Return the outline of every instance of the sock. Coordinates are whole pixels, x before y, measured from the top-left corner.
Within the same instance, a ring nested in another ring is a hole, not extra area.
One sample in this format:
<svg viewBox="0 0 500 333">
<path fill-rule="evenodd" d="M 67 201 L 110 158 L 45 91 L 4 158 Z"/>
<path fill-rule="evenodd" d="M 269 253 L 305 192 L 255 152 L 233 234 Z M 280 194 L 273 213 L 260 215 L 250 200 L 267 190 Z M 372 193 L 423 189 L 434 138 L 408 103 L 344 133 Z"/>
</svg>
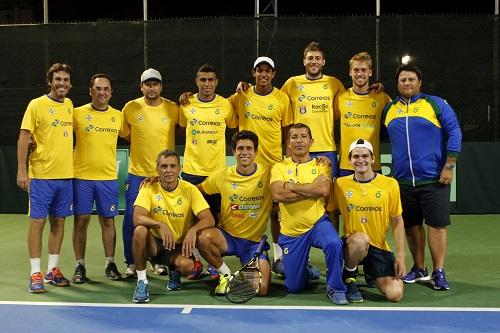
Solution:
<svg viewBox="0 0 500 333">
<path fill-rule="evenodd" d="M 274 253 L 273 261 L 275 261 L 283 256 L 282 250 L 278 243 L 273 243 L 273 255 Z"/>
<path fill-rule="evenodd" d="M 197 248 L 196 247 L 193 251 L 193 256 L 194 256 L 196 261 L 201 261 L 201 256 Z"/>
<path fill-rule="evenodd" d="M 138 270 L 136 271 L 138 280 L 142 280 L 146 283 L 148 283 L 146 272 L 146 270 Z"/>
<path fill-rule="evenodd" d="M 51 270 L 56 267 L 57 267 L 59 259 L 59 254 L 49 254 L 48 259 L 48 268 L 47 272 L 53 271 Z"/>
<path fill-rule="evenodd" d="M 76 260 L 76 266 L 80 265 L 85 266 L 85 259 L 80 259 Z"/>
<path fill-rule="evenodd" d="M 231 273 L 231 272 L 227 265 L 223 262 L 221 266 L 218 268 L 216 269 L 218 270 L 220 274 L 225 275 L 230 275 Z"/>
<path fill-rule="evenodd" d="M 31 275 L 38 272 L 41 272 L 41 259 L 39 258 L 30 258 L 31 271 Z"/>
<path fill-rule="evenodd" d="M 114 256 L 110 256 L 112 257 L 107 257 L 106 258 L 105 257 L 106 261 L 105 267 L 106 267 L 110 264 L 108 263 L 114 263 Z"/>
<path fill-rule="evenodd" d="M 342 277 L 344 281 L 347 279 L 351 278 L 355 279 L 357 274 L 357 266 L 353 268 L 350 268 L 346 266 L 345 265 L 342 273 Z"/>
</svg>

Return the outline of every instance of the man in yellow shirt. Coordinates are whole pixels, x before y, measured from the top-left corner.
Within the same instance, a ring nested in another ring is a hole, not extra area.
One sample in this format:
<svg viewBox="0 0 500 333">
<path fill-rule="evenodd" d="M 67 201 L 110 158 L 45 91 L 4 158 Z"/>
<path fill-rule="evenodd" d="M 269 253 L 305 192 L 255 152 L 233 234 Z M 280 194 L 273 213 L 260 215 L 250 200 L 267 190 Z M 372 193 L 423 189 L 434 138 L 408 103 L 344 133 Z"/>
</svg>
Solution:
<svg viewBox="0 0 500 333">
<path fill-rule="evenodd" d="M 283 259 L 285 274 L 285 284 L 289 292 L 297 293 L 304 289 L 308 279 L 307 264 L 310 247 L 316 247 L 322 249 L 325 255 L 325 260 L 327 268 L 327 295 L 333 303 L 341 305 L 348 304 L 345 293 L 346 288 L 342 280 L 343 245 L 325 209 L 325 205 L 330 196 L 331 181 L 330 177 L 331 171 L 329 166 L 318 165 L 315 159 L 311 157 L 309 150 L 314 142 L 309 127 L 304 124 L 298 123 L 291 126 L 288 135 L 288 143 L 291 155 L 283 161 L 275 164 L 272 168 L 270 184 L 271 192 L 274 200 L 279 202 L 281 218 L 281 234 L 278 241 L 283 250 Z"/>
<path fill-rule="evenodd" d="M 235 93 L 229 99 L 232 103 L 238 116 L 238 122 L 239 130 L 251 130 L 259 137 L 259 148 L 256 158 L 257 162 L 269 168 L 274 164 L 283 160 L 283 142 L 287 142 L 282 133 L 282 129 L 287 127 L 293 123 L 293 115 L 291 110 L 290 101 L 287 95 L 273 86 L 273 80 L 276 75 L 275 63 L 270 57 L 262 56 L 254 60 L 252 74 L 255 79 L 255 85 Z M 273 269 L 278 275 L 283 276 L 281 260 L 282 256 L 282 249 L 277 243 L 280 232 L 278 213 L 279 209 L 277 203 L 274 203 L 271 214 L 271 232 L 273 240 Z"/>
<path fill-rule="evenodd" d="M 281 90 L 290 97 L 294 119 L 293 123 L 302 123 L 306 125 L 311 129 L 312 135 L 315 139 L 310 151 L 312 158 L 321 155 L 328 157 L 331 161 L 332 177 L 336 177 L 338 173 L 337 167 L 338 161 L 336 145 L 334 141 L 334 115 L 333 108 L 334 102 L 345 89 L 344 85 L 335 77 L 326 75 L 322 72 L 326 62 L 325 53 L 318 42 L 313 41 L 306 46 L 303 55 L 303 63 L 305 70 L 305 74 L 291 77 L 283 84 Z"/>
<path fill-rule="evenodd" d="M 195 81 L 199 92 L 195 94 L 185 93 L 189 98 L 180 106 L 179 123 L 181 127 L 185 127 L 186 141 L 184 156 L 184 164 L 181 178 L 197 186 L 210 175 L 217 171 L 226 168 L 226 128 L 236 128 L 236 117 L 232 104 L 225 98 L 215 93 L 219 81 L 216 68 L 209 64 L 204 64 L 197 70 Z M 220 213 L 221 197 L 219 193 L 205 196 L 212 213 L 217 220 Z M 191 279 L 198 279 L 202 277 L 203 267 L 197 249 L 194 254 L 197 260 L 195 269 L 189 277 Z M 209 266 L 208 271 L 214 279 L 218 278 L 217 274 Z"/>
<path fill-rule="evenodd" d="M 254 161 L 258 150 L 259 140 L 256 134 L 250 131 L 243 130 L 234 134 L 232 141 L 232 152 L 236 159 L 236 165 L 228 167 L 211 175 L 197 187 L 204 193 L 209 194 L 219 193 L 222 197 L 221 214 L 217 228 L 208 228 L 203 230 L 198 237 L 199 250 L 208 263 L 217 269 L 220 274 L 220 279 L 215 291 L 215 295 L 224 295 L 226 286 L 231 272 L 229 268 L 223 261 L 222 256 L 236 255 L 239 259 L 242 265 L 247 263 L 253 256 L 266 229 L 271 209 L 272 201 L 269 185 L 270 168 Z M 259 258 L 259 268 L 262 274 L 262 282 L 259 294 L 266 295 L 269 289 L 271 276 L 268 254 L 264 251 Z M 270 246 L 266 243 L 264 250 L 268 250 Z"/>
<path fill-rule="evenodd" d="M 76 138 L 76 144 L 73 158 L 74 170 L 74 214 L 73 245 L 75 253 L 76 265 L 75 272 L 72 280 L 76 283 L 84 283 L 88 281 L 85 264 L 85 251 L 87 239 L 87 230 L 95 201 L 98 216 L 102 231 L 102 238 L 106 260 L 105 269 L 105 276 L 111 280 L 121 280 L 121 276 L 114 261 L 116 238 L 114 218 L 118 213 L 119 189 L 117 178 L 117 167 L 116 152 L 118 136 L 123 123 L 123 116 L 121 111 L 115 109 L 108 104 L 112 94 L 112 85 L 111 78 L 105 74 L 96 74 L 91 77 L 89 87 L 91 102 L 74 110 L 74 130 Z"/>
<path fill-rule="evenodd" d="M 72 156 L 73 152 L 73 103 L 66 97 L 72 87 L 71 82 L 72 70 L 69 65 L 62 63 L 54 63 L 47 72 L 47 82 L 49 86 L 49 93 L 38 98 L 31 100 L 23 117 L 17 147 L 18 164 L 17 185 L 22 189 L 29 192 L 30 206 L 29 212 L 30 220 L 28 235 L 28 244 L 31 268 L 29 287 L 28 291 L 32 293 L 41 293 L 45 292 L 44 281 L 56 286 L 67 286 L 70 282 L 63 275 L 58 267 L 59 257 L 62 242 L 64 235 L 64 224 L 66 216 L 72 215 L 73 199 L 73 188 L 72 184 L 73 170 Z M 47 273 L 44 278 L 41 272 L 40 263 L 43 230 L 48 215 L 51 227 L 48 242 L 49 257 Z M 29 146 L 32 139 L 35 149 L 29 154 Z M 29 156 L 29 173 L 28 170 L 28 154 Z"/>
<path fill-rule="evenodd" d="M 370 83 L 370 79 L 372 76 L 372 60 L 370 56 L 367 52 L 360 52 L 353 56 L 349 62 L 349 74 L 352 80 L 352 87 L 344 91 L 335 99 L 334 104 L 335 118 L 339 120 L 340 130 L 340 168 L 339 175 L 344 176 L 353 174 L 354 170 L 348 157 L 350 145 L 355 139 L 362 138 L 367 140 L 373 144 L 374 163 L 372 168 L 376 172 L 381 172 L 380 149 L 380 139 L 381 117 L 384 106 L 390 101 L 390 97 L 384 92 L 378 92 L 371 88 Z"/>
<path fill-rule="evenodd" d="M 135 228 L 133 236 L 133 253 L 137 271 L 138 282 L 133 296 L 133 303 L 144 303 L 149 301 L 149 292 L 146 271 L 146 261 L 148 257 L 154 263 L 165 265 L 169 267 L 169 281 L 166 288 L 172 291 L 181 289 L 180 275 L 186 276 L 193 271 L 195 263 L 193 252 L 196 246 L 197 234 L 206 228 L 213 227 L 215 222 L 208 205 L 200 191 L 193 185 L 186 181 L 179 179 L 180 169 L 180 157 L 175 151 L 164 150 L 157 156 L 157 172 L 160 181 L 144 185 L 140 190 L 134 206 L 134 222 Z M 198 219 L 197 223 L 192 223 L 193 215 Z"/>
<path fill-rule="evenodd" d="M 364 272 L 373 278 L 378 289 L 389 301 L 397 302 L 403 298 L 403 283 L 401 279 L 405 271 L 405 252 L 404 241 L 405 237 L 399 186 L 396 180 L 373 171 L 372 166 L 375 162 L 374 149 L 369 141 L 362 139 L 358 139 L 350 144 L 348 158 L 354 170 L 354 175 L 340 177 L 334 182 L 333 205 L 332 210 L 340 210 L 344 223 L 344 230 L 343 237 L 345 244 L 345 249 L 343 279 L 347 287 L 347 299 L 351 302 L 363 302 L 363 298 L 357 287 L 356 282 L 357 264 L 363 264 Z M 396 248 L 396 258 L 392 253 L 386 237 L 390 223 Z"/>
<path fill-rule="evenodd" d="M 175 150 L 175 127 L 178 122 L 178 104 L 160 96 L 163 88 L 161 74 L 156 69 L 150 68 L 142 73 L 140 86 L 143 96 L 127 103 L 123 109 L 124 122 L 123 137 L 130 141 L 130 164 L 125 187 L 125 194 L 126 204 L 122 230 L 125 259 L 128 266 L 125 274 L 127 278 L 135 275 L 135 268 L 132 253 L 132 236 L 134 228 L 133 221 L 133 206 L 139 190 L 140 184 L 145 177 L 156 176 L 155 161 L 157 154 L 164 149 Z"/>
</svg>

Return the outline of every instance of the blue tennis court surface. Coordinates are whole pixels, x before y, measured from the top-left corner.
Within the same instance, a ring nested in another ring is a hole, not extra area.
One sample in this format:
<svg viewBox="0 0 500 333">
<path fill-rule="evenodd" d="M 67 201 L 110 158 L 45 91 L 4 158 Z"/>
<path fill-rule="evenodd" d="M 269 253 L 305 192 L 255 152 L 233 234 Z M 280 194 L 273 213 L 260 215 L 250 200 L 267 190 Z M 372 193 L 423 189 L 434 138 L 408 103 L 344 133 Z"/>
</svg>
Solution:
<svg viewBox="0 0 500 333">
<path fill-rule="evenodd" d="M 500 332 L 500 308 L 369 308 L 349 306 L 345 307 L 303 307 L 279 306 L 273 307 L 249 306 L 149 305 L 50 303 L 12 302 L 0 302 L 1 332 L 135 332 L 180 332 L 185 333 L 214 332 L 261 333 L 265 330 L 274 333 L 300 333 L 365 332 L 375 333 L 382 332 L 428 333 L 433 332 Z"/>
</svg>

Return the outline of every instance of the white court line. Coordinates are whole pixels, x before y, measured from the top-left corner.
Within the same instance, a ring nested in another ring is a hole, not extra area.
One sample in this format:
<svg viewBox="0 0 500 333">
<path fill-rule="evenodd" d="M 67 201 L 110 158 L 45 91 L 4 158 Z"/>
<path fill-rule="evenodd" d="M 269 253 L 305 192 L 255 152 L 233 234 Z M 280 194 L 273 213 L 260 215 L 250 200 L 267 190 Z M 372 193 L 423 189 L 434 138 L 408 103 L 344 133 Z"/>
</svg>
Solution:
<svg viewBox="0 0 500 333">
<path fill-rule="evenodd" d="M 263 310 L 304 310 L 327 311 L 423 311 L 421 312 L 430 311 L 463 312 L 500 312 L 500 308 L 490 308 L 450 307 L 366 307 L 350 306 L 344 307 L 332 305 L 333 306 L 289 306 L 235 305 L 204 305 L 182 304 L 128 304 L 94 303 L 51 302 L 33 302 L 11 301 L 0 301 L 0 305 L 44 306 L 63 306 L 86 307 L 100 307 L 123 308 L 178 308 L 183 309 L 182 313 L 190 312 L 194 309 L 234 309 Z"/>
<path fill-rule="evenodd" d="M 190 314 L 192 310 L 192 306 L 186 306 L 182 309 L 181 314 Z"/>
</svg>

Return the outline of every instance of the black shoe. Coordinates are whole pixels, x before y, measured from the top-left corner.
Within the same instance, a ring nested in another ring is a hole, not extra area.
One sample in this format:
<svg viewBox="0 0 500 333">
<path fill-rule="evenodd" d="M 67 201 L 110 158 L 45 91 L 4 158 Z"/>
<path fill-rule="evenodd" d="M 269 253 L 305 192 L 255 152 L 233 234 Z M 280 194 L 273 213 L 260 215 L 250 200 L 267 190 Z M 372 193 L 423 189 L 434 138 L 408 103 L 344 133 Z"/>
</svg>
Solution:
<svg viewBox="0 0 500 333">
<path fill-rule="evenodd" d="M 118 272 L 116 264 L 114 262 L 110 262 L 107 266 L 105 270 L 105 276 L 110 280 L 115 280 L 113 281 L 122 280 L 122 277 L 120 273 Z"/>
<path fill-rule="evenodd" d="M 85 283 L 89 281 L 87 277 L 86 276 L 86 269 L 84 265 L 78 264 L 75 269 L 74 274 L 72 278 L 72 281 L 77 284 L 81 284 Z"/>
</svg>

